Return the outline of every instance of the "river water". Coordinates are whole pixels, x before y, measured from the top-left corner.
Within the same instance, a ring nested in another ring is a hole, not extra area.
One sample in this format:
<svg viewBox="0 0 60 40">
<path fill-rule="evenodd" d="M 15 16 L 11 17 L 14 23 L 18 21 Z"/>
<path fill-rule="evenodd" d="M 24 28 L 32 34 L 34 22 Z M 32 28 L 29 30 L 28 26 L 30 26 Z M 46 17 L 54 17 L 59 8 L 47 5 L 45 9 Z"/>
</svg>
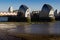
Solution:
<svg viewBox="0 0 60 40">
<path fill-rule="evenodd" d="M 3 22 L 2 23 L 0 22 L 0 40 L 25 40 L 24 38 L 16 38 L 14 35 L 19 34 L 21 35 L 21 34 L 36 34 L 36 35 L 39 35 L 42 34 L 42 35 L 46 35 L 46 34 L 49 35 L 49 34 L 57 34 L 60 35 L 60 21 L 56 21 L 56 22 L 43 22 L 38 24 L 36 23 L 36 24 L 34 23 L 34 24 L 28 24 L 28 23 L 26 24 L 26 23 L 17 23 L 17 22 L 14 22 L 12 23 L 11 22 L 9 23 L 8 21 L 7 23 Z M 29 37 L 29 39 L 32 39 Z M 33 36 L 32 38 L 34 37 L 34 35 Z M 8 36 L 11 35 L 11 36 Z M 27 35 L 26 36 L 28 37 Z M 12 35 L 13 35 L 13 36 Z M 29 36 L 30 36 L 30 35 Z M 24 36 L 23 36 L 24 37 Z M 36 38 L 36 37 L 35 38 Z M 32 40 L 33 40 L 33 39 Z"/>
<path fill-rule="evenodd" d="M 29 25 L 25 24 L 27 25 L 24 24 L 20 25 L 22 24 L 17 25 L 14 23 L 8 23 L 10 24 L 6 23 L 0 23 L 0 29 L 3 30 L 7 31 L 11 33 L 13 32 L 17 33 L 21 33 L 32 34 L 60 34 L 60 21 L 55 21 L 57 22 L 50 22 L 49 24 L 49 22 L 37 24 L 27 24 Z"/>
</svg>

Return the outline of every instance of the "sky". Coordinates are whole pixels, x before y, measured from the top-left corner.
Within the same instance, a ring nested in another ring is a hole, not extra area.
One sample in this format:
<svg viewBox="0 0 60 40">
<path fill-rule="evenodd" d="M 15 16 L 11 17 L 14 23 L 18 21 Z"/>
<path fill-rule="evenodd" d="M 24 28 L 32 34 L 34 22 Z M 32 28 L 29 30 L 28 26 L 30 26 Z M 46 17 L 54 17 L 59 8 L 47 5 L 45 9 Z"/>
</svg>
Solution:
<svg viewBox="0 0 60 40">
<path fill-rule="evenodd" d="M 60 0 L 0 0 L 0 11 L 8 11 L 8 9 L 11 5 L 12 6 L 14 10 L 18 10 L 21 5 L 23 4 L 27 6 L 32 10 L 41 10 L 44 4 L 48 4 L 52 6 L 54 9 L 54 10 L 58 9 L 56 10 L 60 11 Z"/>
</svg>

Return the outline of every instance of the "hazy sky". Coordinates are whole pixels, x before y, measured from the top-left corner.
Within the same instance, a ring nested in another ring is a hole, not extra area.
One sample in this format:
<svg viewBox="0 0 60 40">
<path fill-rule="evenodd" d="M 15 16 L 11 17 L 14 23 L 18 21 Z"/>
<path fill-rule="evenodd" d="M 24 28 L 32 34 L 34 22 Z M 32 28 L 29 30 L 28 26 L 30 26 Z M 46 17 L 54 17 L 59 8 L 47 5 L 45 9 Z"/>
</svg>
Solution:
<svg viewBox="0 0 60 40">
<path fill-rule="evenodd" d="M 9 7 L 10 6 L 11 6 L 15 9 L 19 9 L 20 5 L 23 4 L 27 5 L 31 10 L 41 10 L 43 5 L 46 4 L 50 4 L 54 9 L 58 9 L 59 12 L 60 10 L 60 0 L 0 0 L 0 11 L 7 11 Z"/>
</svg>

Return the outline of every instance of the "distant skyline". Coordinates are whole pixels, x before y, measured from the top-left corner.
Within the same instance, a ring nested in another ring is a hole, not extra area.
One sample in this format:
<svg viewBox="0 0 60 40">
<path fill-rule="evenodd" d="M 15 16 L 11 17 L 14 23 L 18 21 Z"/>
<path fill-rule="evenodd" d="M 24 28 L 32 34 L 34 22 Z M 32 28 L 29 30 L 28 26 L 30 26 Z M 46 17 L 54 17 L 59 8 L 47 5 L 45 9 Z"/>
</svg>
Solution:
<svg viewBox="0 0 60 40">
<path fill-rule="evenodd" d="M 58 9 L 56 10 L 60 11 L 60 0 L 0 0 L 0 11 L 8 11 L 8 9 L 11 5 L 12 6 L 14 10 L 19 9 L 19 7 L 23 4 L 27 6 L 32 10 L 41 10 L 43 5 L 46 4 L 52 5 L 51 6 L 55 9 L 53 10 Z"/>
</svg>

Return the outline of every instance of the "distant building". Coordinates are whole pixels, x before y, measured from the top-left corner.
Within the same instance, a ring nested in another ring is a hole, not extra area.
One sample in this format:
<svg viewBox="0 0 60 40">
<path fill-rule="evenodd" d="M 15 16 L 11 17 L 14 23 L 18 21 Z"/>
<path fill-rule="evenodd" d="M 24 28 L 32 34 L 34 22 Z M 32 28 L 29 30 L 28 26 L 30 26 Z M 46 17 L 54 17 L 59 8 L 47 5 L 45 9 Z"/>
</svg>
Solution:
<svg viewBox="0 0 60 40">
<path fill-rule="evenodd" d="M 18 12 L 18 10 L 13 10 L 13 12 Z"/>
<path fill-rule="evenodd" d="M 8 21 L 9 17 L 10 15 L 10 17 L 13 16 L 17 16 L 17 12 L 13 12 L 13 8 L 11 7 L 9 7 L 8 12 L 3 11 L 5 12 L 0 12 L 0 22 Z"/>
<path fill-rule="evenodd" d="M 31 19 L 33 17 L 39 16 L 40 11 L 32 11 L 31 15 Z"/>
<path fill-rule="evenodd" d="M 52 8 L 53 7 L 48 4 L 44 4 L 41 11 L 39 15 L 39 17 L 54 17 L 54 9 Z"/>
<path fill-rule="evenodd" d="M 17 16 L 17 12 L 0 12 L 0 22 L 8 21 L 9 17 L 10 15 L 10 17 Z"/>
<path fill-rule="evenodd" d="M 30 9 L 25 5 L 21 5 L 18 11 L 18 15 L 22 14 L 24 17 L 30 17 Z"/>
<path fill-rule="evenodd" d="M 33 16 L 34 14 L 39 15 L 40 11 L 32 11 L 30 15 Z"/>
<path fill-rule="evenodd" d="M 17 12 L 0 12 L 0 16 L 17 16 Z"/>
<path fill-rule="evenodd" d="M 13 6 L 9 7 L 8 12 L 13 12 L 13 7 L 11 7 Z"/>
<path fill-rule="evenodd" d="M 32 11 L 33 15 L 35 13 L 40 13 L 40 11 Z"/>
<path fill-rule="evenodd" d="M 5 12 L 0 12 L 0 16 L 17 16 L 17 12 L 15 10 L 13 13 L 13 8 L 11 7 L 9 7 L 8 12 L 3 11 Z"/>
</svg>

